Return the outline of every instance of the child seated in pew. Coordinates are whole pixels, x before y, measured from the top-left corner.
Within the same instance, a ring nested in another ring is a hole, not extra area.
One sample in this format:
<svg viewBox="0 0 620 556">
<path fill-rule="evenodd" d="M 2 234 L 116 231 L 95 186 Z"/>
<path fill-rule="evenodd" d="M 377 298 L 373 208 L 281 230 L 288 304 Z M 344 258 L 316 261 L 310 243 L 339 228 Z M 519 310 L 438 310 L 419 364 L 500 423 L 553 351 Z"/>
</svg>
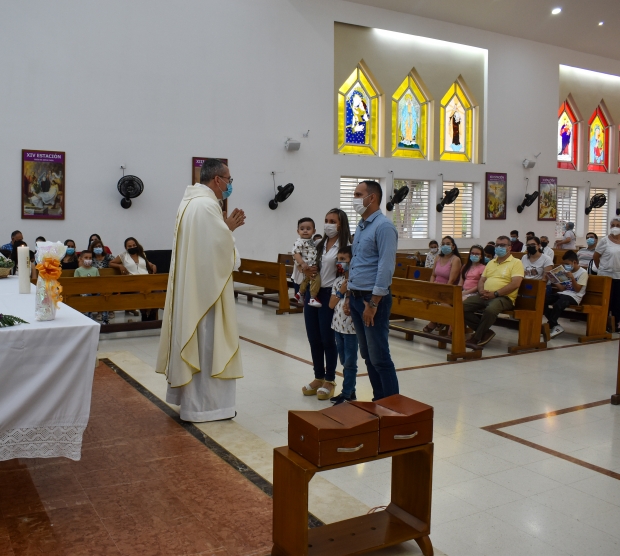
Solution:
<svg viewBox="0 0 620 556">
<path fill-rule="evenodd" d="M 563 264 L 566 276 L 568 281 L 560 283 L 551 283 L 551 291 L 548 287 L 545 299 L 545 315 L 548 321 L 550 329 L 550 338 L 554 338 L 565 331 L 558 323 L 558 320 L 563 311 L 571 305 L 579 305 L 586 292 L 586 287 L 588 279 L 588 272 L 580 266 L 577 254 L 574 251 L 570 250 L 563 255 Z"/>
<path fill-rule="evenodd" d="M 93 256 L 91 251 L 87 249 L 81 252 L 79 256 L 79 267 L 74 272 L 74 277 L 78 278 L 85 277 L 99 277 L 100 275 L 98 269 L 92 266 L 93 260 Z M 102 312 L 102 324 L 109 324 L 108 316 L 108 312 Z M 89 318 L 93 318 L 92 311 L 84 314 Z M 84 296 L 89 296 L 94 294 L 81 294 Z"/>
<path fill-rule="evenodd" d="M 320 273 L 317 272 L 316 278 L 311 279 L 305 276 L 305 271 L 310 267 L 317 265 L 317 251 L 316 246 L 312 238 L 316 231 L 314 220 L 308 217 L 303 217 L 298 222 L 298 230 L 299 238 L 295 241 L 292 251 L 293 257 L 296 263 L 293 275 L 294 282 L 299 284 L 299 289 L 295 295 L 296 301 L 301 302 L 308 287 L 310 288 L 310 296 L 309 305 L 317 308 L 322 307 L 322 303 L 318 300 L 317 296 L 321 287 Z"/>
<path fill-rule="evenodd" d="M 336 264 L 338 275 L 333 284 L 329 306 L 334 312 L 331 327 L 335 333 L 337 350 L 343 369 L 344 378 L 341 393 L 337 396 L 333 397 L 329 400 L 335 405 L 356 400 L 356 385 L 358 342 L 353 322 L 352 317 L 345 315 L 343 308 L 347 291 L 349 266 L 352 256 L 352 250 L 351 245 L 339 248 Z"/>
<path fill-rule="evenodd" d="M 470 248 L 469 257 L 467 263 L 462 267 L 458 284 L 463 288 L 462 295 L 462 299 L 464 300 L 468 297 L 478 292 L 478 285 L 481 276 L 485 268 L 484 251 L 480 245 L 475 245 Z"/>
</svg>

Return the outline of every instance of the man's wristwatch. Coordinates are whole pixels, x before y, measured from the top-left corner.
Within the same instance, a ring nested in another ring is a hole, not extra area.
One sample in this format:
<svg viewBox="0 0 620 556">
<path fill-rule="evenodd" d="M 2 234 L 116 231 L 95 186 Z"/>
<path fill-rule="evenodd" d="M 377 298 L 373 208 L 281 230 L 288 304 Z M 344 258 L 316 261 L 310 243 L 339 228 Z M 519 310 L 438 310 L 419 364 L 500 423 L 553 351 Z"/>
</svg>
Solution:
<svg viewBox="0 0 620 556">
<path fill-rule="evenodd" d="M 369 302 L 369 305 L 373 308 L 378 308 L 378 304 L 376 303 L 371 299 Z"/>
<path fill-rule="evenodd" d="M 499 297 L 498 291 L 495 291 L 494 293 L 494 297 L 497 298 Z"/>
</svg>

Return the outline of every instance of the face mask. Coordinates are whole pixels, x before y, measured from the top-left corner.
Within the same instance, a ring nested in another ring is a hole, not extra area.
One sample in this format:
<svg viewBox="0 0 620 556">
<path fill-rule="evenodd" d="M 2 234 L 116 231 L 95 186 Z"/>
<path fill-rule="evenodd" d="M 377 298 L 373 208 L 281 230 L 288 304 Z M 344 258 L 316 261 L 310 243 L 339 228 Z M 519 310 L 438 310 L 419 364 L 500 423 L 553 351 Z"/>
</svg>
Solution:
<svg viewBox="0 0 620 556">
<path fill-rule="evenodd" d="M 138 254 L 138 248 L 136 247 L 131 247 L 133 248 L 128 248 L 127 251 L 130 255 Z"/>
<path fill-rule="evenodd" d="M 452 246 L 448 245 L 442 245 L 441 248 L 441 253 L 444 255 L 448 255 L 452 253 Z"/>
<path fill-rule="evenodd" d="M 99 247 L 95 248 L 94 247 L 93 252 L 97 255 L 101 255 L 103 252 L 103 248 Z"/>
<path fill-rule="evenodd" d="M 231 183 L 227 183 L 227 187 L 225 191 L 222 192 L 222 199 L 224 200 L 231 196 L 232 192 L 233 192 L 233 188 Z"/>
<path fill-rule="evenodd" d="M 370 195 L 362 199 L 358 198 L 354 198 L 352 202 L 352 205 L 357 214 L 361 216 L 365 213 L 368 207 L 363 205 L 363 201 L 370 196 Z"/>
<path fill-rule="evenodd" d="M 334 237 L 338 234 L 337 225 L 335 224 L 325 224 L 324 227 L 324 232 L 329 238 L 333 238 Z"/>
<path fill-rule="evenodd" d="M 616 235 L 620 235 L 620 228 L 618 227 L 612 227 L 610 231 L 611 235 L 618 236 Z"/>
<path fill-rule="evenodd" d="M 564 264 L 564 269 L 568 272 L 572 272 L 573 268 L 573 265 L 571 264 Z"/>
<path fill-rule="evenodd" d="M 90 267 L 92 264 L 92 259 L 84 259 L 83 261 L 83 265 L 87 267 Z"/>
<path fill-rule="evenodd" d="M 491 260 L 491 258 L 485 256 L 484 259 L 485 263 L 488 264 Z"/>
<path fill-rule="evenodd" d="M 594 238 L 587 238 L 586 241 L 587 245 L 590 246 L 594 245 L 596 241 L 596 239 Z"/>
<path fill-rule="evenodd" d="M 431 254 L 437 254 L 438 250 L 438 249 L 436 246 L 435 248 L 431 248 L 430 251 Z"/>
<path fill-rule="evenodd" d="M 71 256 L 75 254 L 75 249 L 73 248 L 67 248 L 66 251 L 66 255 L 67 255 Z"/>
<path fill-rule="evenodd" d="M 341 272 L 342 273 L 347 272 L 349 269 L 349 263 L 347 262 L 337 262 L 337 270 Z"/>
<path fill-rule="evenodd" d="M 472 263 L 478 263 L 480 260 L 480 256 L 476 255 L 470 255 L 470 259 Z"/>
<path fill-rule="evenodd" d="M 517 238 L 513 237 L 510 238 L 511 242 L 516 242 L 517 240 Z"/>
<path fill-rule="evenodd" d="M 548 246 L 548 242 L 541 241 L 541 246 L 543 249 L 547 247 Z"/>
<path fill-rule="evenodd" d="M 507 249 L 504 247 L 499 247 L 499 246 L 495 248 L 495 253 L 497 257 L 501 257 L 500 258 L 505 256 L 507 252 Z"/>
<path fill-rule="evenodd" d="M 528 255 L 534 255 L 538 252 L 538 248 L 535 246 L 527 246 L 527 251 Z"/>
</svg>

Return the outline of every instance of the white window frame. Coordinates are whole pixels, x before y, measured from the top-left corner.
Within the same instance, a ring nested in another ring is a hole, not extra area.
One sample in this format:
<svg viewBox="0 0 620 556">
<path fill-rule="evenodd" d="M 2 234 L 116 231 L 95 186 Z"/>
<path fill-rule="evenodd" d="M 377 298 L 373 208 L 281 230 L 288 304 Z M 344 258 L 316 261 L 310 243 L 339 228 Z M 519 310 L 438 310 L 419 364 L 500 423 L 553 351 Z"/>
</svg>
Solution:
<svg viewBox="0 0 620 556">
<path fill-rule="evenodd" d="M 608 233 L 609 222 L 610 190 L 608 189 L 597 189 L 591 188 L 588 196 L 586 200 L 586 206 L 588 206 L 592 197 L 593 196 L 598 193 L 604 193 L 607 199 L 606 204 L 602 207 L 591 211 L 589 215 L 588 232 L 595 232 L 599 237 L 605 237 Z"/>
<path fill-rule="evenodd" d="M 441 236 L 444 237 L 449 235 L 455 239 L 469 239 L 474 238 L 474 203 L 475 191 L 474 184 L 469 182 L 443 182 L 442 193 L 442 199 L 446 192 L 457 186 L 460 191 L 459 197 L 451 205 L 445 205 L 441 214 L 442 218 L 441 229 Z"/>
<path fill-rule="evenodd" d="M 361 219 L 361 218 L 355 211 L 352 203 L 354 191 L 359 183 L 370 180 L 379 182 L 379 178 L 362 177 L 344 176 L 340 176 L 340 195 L 339 206 L 347 215 L 351 232 L 354 233 L 357 225 Z"/>
<path fill-rule="evenodd" d="M 557 191 L 557 205 L 556 228 L 556 236 L 561 238 L 565 230 L 567 222 L 573 222 L 575 225 L 575 234 L 576 232 L 577 224 L 578 196 L 579 188 L 575 186 L 558 186 Z"/>
<path fill-rule="evenodd" d="M 409 187 L 409 193 L 405 199 L 400 203 L 394 206 L 392 217 L 393 222 L 398 232 L 399 239 L 429 239 L 430 193 L 430 182 L 424 180 L 402 179 L 394 179 L 394 191 L 405 185 Z"/>
</svg>

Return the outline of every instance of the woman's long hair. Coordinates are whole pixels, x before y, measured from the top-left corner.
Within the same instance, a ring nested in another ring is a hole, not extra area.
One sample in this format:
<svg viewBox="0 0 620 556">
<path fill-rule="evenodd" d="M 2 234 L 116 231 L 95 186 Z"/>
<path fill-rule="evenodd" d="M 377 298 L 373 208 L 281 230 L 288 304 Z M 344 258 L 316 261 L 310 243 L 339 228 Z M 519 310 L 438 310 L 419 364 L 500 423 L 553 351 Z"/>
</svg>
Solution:
<svg viewBox="0 0 620 556">
<path fill-rule="evenodd" d="M 336 208 L 332 208 L 327 214 L 336 214 L 340 224 L 340 228 L 338 238 L 340 248 L 347 246 L 351 243 L 351 236 L 348 218 L 346 213 L 340 209 Z M 317 246 L 317 264 L 320 264 L 325 244 L 329 238 L 324 234 Z"/>
<path fill-rule="evenodd" d="M 128 242 L 133 240 L 136 244 L 136 246 L 138 250 L 138 256 L 143 258 L 147 263 L 147 270 L 149 267 L 148 263 L 148 259 L 146 256 L 143 248 L 141 244 L 133 237 L 129 237 L 124 241 L 124 245 L 126 252 L 127 250 L 127 244 Z"/>
<path fill-rule="evenodd" d="M 459 257 L 459 253 L 458 248 L 454 240 L 451 236 L 446 236 L 442 238 L 442 241 L 447 240 L 445 239 L 450 240 L 453 246 L 452 252 L 451 254 L 456 256 Z M 440 249 L 439 254 L 440 258 L 446 256 L 441 252 L 441 248 Z"/>
<path fill-rule="evenodd" d="M 95 233 L 94 233 L 89 236 L 89 238 L 87 248 L 89 251 L 91 248 L 91 239 L 92 237 L 96 237 L 99 241 L 102 241 L 100 235 Z M 130 239 L 134 239 L 132 238 L 127 238 Z"/>
<path fill-rule="evenodd" d="M 483 247 L 479 245 L 474 245 L 470 248 L 468 260 L 461 270 L 461 277 L 465 280 L 467 273 L 473 264 L 471 260 L 471 254 L 473 249 L 478 249 L 481 253 L 479 262 L 484 265 L 485 264 L 484 260 L 485 252 Z"/>
</svg>

